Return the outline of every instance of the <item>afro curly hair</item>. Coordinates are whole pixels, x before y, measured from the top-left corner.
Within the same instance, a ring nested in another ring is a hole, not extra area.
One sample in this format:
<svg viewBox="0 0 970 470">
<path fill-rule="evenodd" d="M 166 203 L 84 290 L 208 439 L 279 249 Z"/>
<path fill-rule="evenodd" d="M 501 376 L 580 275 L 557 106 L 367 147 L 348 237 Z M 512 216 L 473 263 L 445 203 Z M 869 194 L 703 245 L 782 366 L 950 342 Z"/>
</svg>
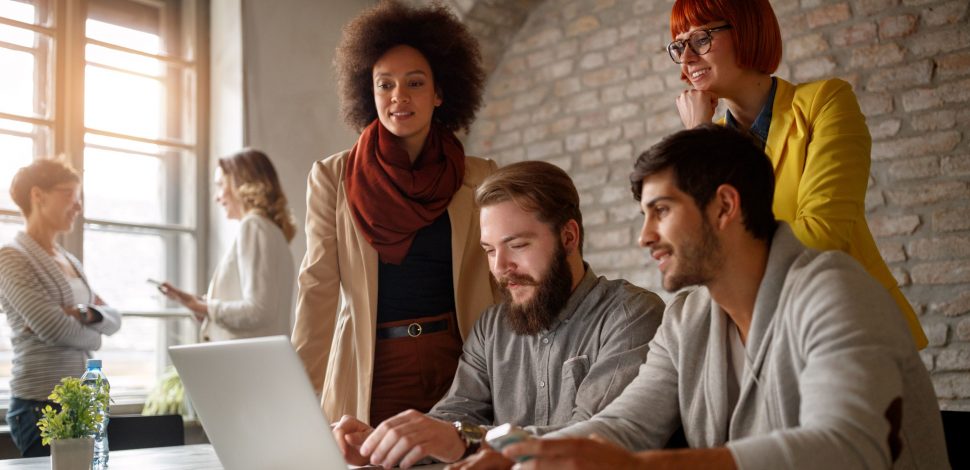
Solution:
<svg viewBox="0 0 970 470">
<path fill-rule="evenodd" d="M 429 63 L 436 88 L 443 103 L 435 110 L 433 118 L 438 124 L 453 132 L 468 129 L 481 105 L 485 78 L 478 43 L 461 21 L 446 7 L 439 3 L 423 8 L 410 7 L 395 0 L 387 0 L 366 11 L 345 26 L 335 59 L 342 104 L 341 109 L 345 122 L 359 132 L 377 118 L 374 96 L 372 72 L 373 66 L 386 51 L 398 45 L 407 45 L 419 51 Z"/>
</svg>

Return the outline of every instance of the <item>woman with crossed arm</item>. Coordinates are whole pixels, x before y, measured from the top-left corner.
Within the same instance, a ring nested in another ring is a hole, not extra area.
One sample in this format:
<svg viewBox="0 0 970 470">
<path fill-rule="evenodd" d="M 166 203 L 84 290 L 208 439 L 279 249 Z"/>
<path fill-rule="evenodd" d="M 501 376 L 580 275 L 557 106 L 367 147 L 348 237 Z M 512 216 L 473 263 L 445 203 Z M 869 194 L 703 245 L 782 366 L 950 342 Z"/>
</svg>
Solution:
<svg viewBox="0 0 970 470">
<path fill-rule="evenodd" d="M 102 335 L 112 335 L 121 328 L 121 314 L 106 304 L 92 289 L 79 261 L 55 241 L 57 237 L 70 231 L 81 210 L 81 180 L 77 172 L 64 162 L 44 159 L 18 170 L 12 181 L 10 193 L 25 219 L 26 229 L 0 249 L 0 303 L 12 332 L 13 360 L 10 402 L 6 417 L 12 440 L 24 457 L 49 455 L 49 448 L 42 446 L 37 422 L 45 405 L 58 406 L 48 400 L 50 393 L 63 377 L 82 375 L 91 352 L 101 347 Z"/>
</svg>

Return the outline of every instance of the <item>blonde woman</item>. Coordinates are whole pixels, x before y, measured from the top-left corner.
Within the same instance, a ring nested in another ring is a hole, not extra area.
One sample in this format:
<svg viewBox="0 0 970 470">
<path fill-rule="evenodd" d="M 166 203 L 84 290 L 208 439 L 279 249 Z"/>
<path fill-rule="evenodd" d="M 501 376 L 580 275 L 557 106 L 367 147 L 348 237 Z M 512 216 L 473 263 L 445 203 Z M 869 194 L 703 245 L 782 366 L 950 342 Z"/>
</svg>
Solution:
<svg viewBox="0 0 970 470">
<path fill-rule="evenodd" d="M 245 149 L 237 153 L 219 160 L 215 178 L 216 200 L 224 209 L 229 220 L 241 220 L 238 236 L 216 269 L 205 297 L 189 294 L 165 282 L 159 287 L 163 293 L 192 311 L 196 319 L 201 322 L 201 340 L 206 341 L 218 341 L 263 336 L 290 334 L 290 317 L 295 280 L 295 265 L 288 246 L 296 231 L 276 172 L 268 157 L 261 151 Z"/>
</svg>

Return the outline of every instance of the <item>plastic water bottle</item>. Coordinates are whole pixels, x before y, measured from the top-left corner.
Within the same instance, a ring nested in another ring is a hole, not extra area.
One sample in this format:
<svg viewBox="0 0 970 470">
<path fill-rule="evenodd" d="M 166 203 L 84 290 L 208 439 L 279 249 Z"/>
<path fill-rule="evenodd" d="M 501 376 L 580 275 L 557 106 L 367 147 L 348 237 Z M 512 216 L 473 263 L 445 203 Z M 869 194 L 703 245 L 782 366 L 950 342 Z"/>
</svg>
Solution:
<svg viewBox="0 0 970 470">
<path fill-rule="evenodd" d="M 103 418 L 94 435 L 94 454 L 91 467 L 92 470 L 102 470 L 108 468 L 108 454 L 109 450 L 107 433 L 108 417 L 109 409 L 99 409 L 97 411 Z M 84 384 L 94 387 L 98 387 L 98 379 L 100 379 L 100 386 L 110 390 L 108 381 L 101 368 L 102 364 L 101 359 L 88 359 L 86 370 L 81 378 Z"/>
</svg>

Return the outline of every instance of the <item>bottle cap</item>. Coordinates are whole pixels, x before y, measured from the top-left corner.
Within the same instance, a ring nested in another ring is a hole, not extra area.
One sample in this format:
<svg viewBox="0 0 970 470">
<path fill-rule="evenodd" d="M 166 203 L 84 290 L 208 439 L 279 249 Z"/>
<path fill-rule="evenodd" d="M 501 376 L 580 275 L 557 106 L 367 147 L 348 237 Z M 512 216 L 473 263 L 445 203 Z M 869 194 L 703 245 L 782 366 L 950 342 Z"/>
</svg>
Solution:
<svg viewBox="0 0 970 470">
<path fill-rule="evenodd" d="M 102 365 L 102 363 L 101 359 L 88 359 L 87 362 L 87 369 L 101 369 Z"/>
</svg>

